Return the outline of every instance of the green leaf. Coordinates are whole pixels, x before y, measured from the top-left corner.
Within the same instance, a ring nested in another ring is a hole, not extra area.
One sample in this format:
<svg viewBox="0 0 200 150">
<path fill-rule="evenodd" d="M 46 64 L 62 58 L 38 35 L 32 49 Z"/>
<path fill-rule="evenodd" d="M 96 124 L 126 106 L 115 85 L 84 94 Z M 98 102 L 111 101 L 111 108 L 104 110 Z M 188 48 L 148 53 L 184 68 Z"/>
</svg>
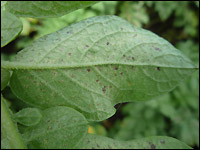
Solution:
<svg viewBox="0 0 200 150">
<path fill-rule="evenodd" d="M 184 143 L 176 139 L 170 137 L 158 136 L 150 137 L 128 141 L 122 141 L 116 140 L 109 138 L 101 136 L 96 135 L 88 134 L 86 138 L 75 148 L 80 149 L 193 149 Z"/>
<path fill-rule="evenodd" d="M 88 123 L 83 115 L 73 109 L 63 106 L 57 106 L 59 107 L 55 107 L 49 108 L 47 109 L 42 112 L 43 117 L 39 124 L 33 127 L 30 127 L 23 135 L 23 139 L 26 141 L 29 148 L 38 149 L 60 149 L 73 148 L 87 133 Z"/>
<path fill-rule="evenodd" d="M 39 123 L 42 117 L 42 115 L 38 109 L 34 108 L 25 108 L 14 114 L 14 119 L 21 124 L 27 126 L 33 126 Z"/>
<path fill-rule="evenodd" d="M 22 30 L 22 24 L 20 20 L 14 15 L 6 11 L 2 10 L 1 11 L 1 47 L 5 46 L 6 45 L 13 40 L 19 35 Z"/>
<path fill-rule="evenodd" d="M 25 17 L 41 18 L 54 17 L 58 17 L 66 14 L 81 8 L 84 8 L 94 4 L 98 2 L 99 1 L 22 1 L 24 2 L 16 1 L 8 1 L 6 5 L 6 9 L 18 16 Z"/>
<path fill-rule="evenodd" d="M 5 6 L 7 2 L 8 1 L 1 1 L 1 8 Z"/>
<path fill-rule="evenodd" d="M 1 69 L 1 91 L 7 86 L 8 82 L 10 79 L 10 72 L 4 69 Z"/>
<path fill-rule="evenodd" d="M 14 71 L 10 83 L 12 90 L 19 98 L 28 103 L 36 106 L 44 108 L 61 105 L 72 107 L 85 115 L 88 120 L 103 120 L 111 116 L 115 113 L 114 105 L 121 102 L 127 102 L 149 100 L 154 98 L 159 95 L 166 93 L 174 89 L 180 82 L 191 74 L 195 69 L 191 61 L 164 39 L 159 37 L 151 32 L 135 27 L 126 21 L 116 16 L 99 16 L 90 18 L 43 37 L 37 40 L 17 54 L 16 58 L 11 62 L 2 61 L 2 68 L 13 69 Z"/>
<path fill-rule="evenodd" d="M 17 128 L 16 127 L 11 118 L 9 110 L 6 105 L 5 102 L 5 100 L 1 94 L 1 149 L 25 149 L 26 147 L 23 142 Z"/>
</svg>

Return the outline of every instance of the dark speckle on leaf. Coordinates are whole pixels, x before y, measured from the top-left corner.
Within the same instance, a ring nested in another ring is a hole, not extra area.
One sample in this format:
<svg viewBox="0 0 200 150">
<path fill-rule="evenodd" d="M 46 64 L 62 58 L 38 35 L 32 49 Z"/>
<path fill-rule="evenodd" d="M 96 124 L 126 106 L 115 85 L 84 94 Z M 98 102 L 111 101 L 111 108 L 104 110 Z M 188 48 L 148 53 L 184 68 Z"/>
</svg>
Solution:
<svg viewBox="0 0 200 150">
<path fill-rule="evenodd" d="M 121 72 L 120 75 L 123 75 L 123 72 Z"/>
<path fill-rule="evenodd" d="M 118 70 L 118 67 L 114 67 L 114 70 Z"/>
<path fill-rule="evenodd" d="M 134 66 L 131 66 L 131 69 L 134 70 Z"/>
<path fill-rule="evenodd" d="M 70 57 L 72 53 L 68 53 L 68 54 Z"/>
<path fill-rule="evenodd" d="M 165 141 L 161 140 L 160 142 L 161 144 L 165 144 Z"/>
<path fill-rule="evenodd" d="M 157 51 L 161 51 L 161 49 L 153 46 L 153 48 Z"/>
<path fill-rule="evenodd" d="M 96 80 L 96 82 L 99 82 L 99 80 Z"/>
<path fill-rule="evenodd" d="M 151 148 L 152 149 L 156 149 L 156 145 L 150 142 L 149 143 L 149 144 Z"/>
<path fill-rule="evenodd" d="M 151 144 L 151 148 L 154 149 L 157 147 L 153 144 Z"/>
<path fill-rule="evenodd" d="M 132 58 L 133 62 L 135 59 L 133 56 Z"/>
<path fill-rule="evenodd" d="M 87 144 L 91 143 L 89 142 L 91 141 L 87 140 Z"/>
<path fill-rule="evenodd" d="M 103 93 L 105 94 L 106 90 L 105 88 L 106 87 L 102 88 Z"/>
<path fill-rule="evenodd" d="M 88 48 L 90 46 L 87 45 L 84 47 Z"/>
<path fill-rule="evenodd" d="M 89 72 L 92 70 L 88 69 L 86 70 Z"/>
<path fill-rule="evenodd" d="M 109 45 L 111 43 L 107 42 L 106 45 Z"/>
<path fill-rule="evenodd" d="M 160 71 L 160 67 L 157 67 L 157 70 Z"/>
</svg>

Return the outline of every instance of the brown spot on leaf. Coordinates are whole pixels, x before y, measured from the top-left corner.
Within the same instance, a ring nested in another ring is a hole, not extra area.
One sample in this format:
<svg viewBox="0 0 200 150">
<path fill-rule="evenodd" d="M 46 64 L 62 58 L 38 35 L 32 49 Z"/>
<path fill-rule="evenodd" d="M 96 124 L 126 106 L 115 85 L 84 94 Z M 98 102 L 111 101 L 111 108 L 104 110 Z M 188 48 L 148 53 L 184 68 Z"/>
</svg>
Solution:
<svg viewBox="0 0 200 150">
<path fill-rule="evenodd" d="M 90 46 L 87 45 L 84 47 L 88 48 Z"/>
<path fill-rule="evenodd" d="M 68 54 L 70 57 L 72 53 L 68 53 Z"/>
<path fill-rule="evenodd" d="M 88 67 L 87 71 L 90 72 L 91 71 Z"/>
<path fill-rule="evenodd" d="M 123 75 L 123 72 L 121 72 L 120 75 Z"/>
<path fill-rule="evenodd" d="M 99 80 L 96 80 L 96 82 L 99 82 Z"/>
</svg>

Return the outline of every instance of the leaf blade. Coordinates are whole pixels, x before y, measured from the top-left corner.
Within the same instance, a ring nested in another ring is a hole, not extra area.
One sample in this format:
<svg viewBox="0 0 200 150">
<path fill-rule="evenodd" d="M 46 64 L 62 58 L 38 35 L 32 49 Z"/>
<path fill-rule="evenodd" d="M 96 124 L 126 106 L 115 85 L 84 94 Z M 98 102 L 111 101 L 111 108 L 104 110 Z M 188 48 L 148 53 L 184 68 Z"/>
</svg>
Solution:
<svg viewBox="0 0 200 150">
<path fill-rule="evenodd" d="M 94 4 L 98 2 L 99 1 L 45 1 L 40 1 L 18 2 L 11 1 L 13 2 L 7 2 L 6 9 L 18 16 L 25 17 L 41 18 L 54 17 L 58 17 L 66 14 L 81 8 L 84 8 Z"/>
<path fill-rule="evenodd" d="M 1 148 L 4 149 L 26 149 L 26 147 L 22 140 L 21 136 L 18 131 L 18 130 L 12 120 L 9 112 L 7 107 L 5 103 L 5 100 L 1 94 L 1 137 L 4 137 L 1 140 Z"/>
<path fill-rule="evenodd" d="M 139 139 L 132 140 L 128 141 L 122 141 L 116 140 L 109 138 L 101 136 L 96 135 L 88 134 L 82 143 L 80 143 L 77 147 L 77 149 L 193 149 L 184 143 L 174 138 L 162 136 L 156 136 Z"/>
<path fill-rule="evenodd" d="M 6 87 L 10 79 L 10 72 L 8 70 L 2 69 L 1 70 L 1 91 Z"/>
<path fill-rule="evenodd" d="M 176 87 L 181 81 L 195 71 L 195 67 L 190 60 L 168 42 L 154 34 L 148 31 L 136 28 L 121 18 L 114 16 L 100 16 L 87 19 L 56 32 L 43 37 L 37 40 L 18 54 L 13 62 L 3 62 L 1 66 L 15 69 L 11 81 L 11 87 L 14 93 L 27 102 L 45 108 L 59 105 L 63 105 L 71 107 L 81 112 L 90 120 L 103 120 L 113 115 L 115 111 L 113 106 L 120 102 L 125 102 L 148 100 L 162 94 L 170 91 Z M 42 101 L 36 101 L 26 94 L 30 93 Z M 27 91 L 23 94 L 19 89 Z"/>
<path fill-rule="evenodd" d="M 34 108 L 25 108 L 23 109 L 18 112 L 14 114 L 14 119 L 19 123 L 26 126 L 34 126 L 39 123 L 42 118 L 42 115 L 38 109 Z"/>
<path fill-rule="evenodd" d="M 51 149 L 49 148 L 59 149 L 72 148 L 86 135 L 87 131 L 87 125 L 88 123 L 82 114 L 70 108 L 63 106 L 57 106 L 59 107 L 55 107 L 49 108 L 47 109 L 42 112 L 43 117 L 39 124 L 33 127 L 30 127 L 23 135 L 23 139 L 26 141 L 29 148 L 38 149 Z"/>
<path fill-rule="evenodd" d="M 21 22 L 17 17 L 10 13 L 1 9 L 1 47 L 2 47 L 6 45 L 13 40 L 21 33 L 22 29 L 22 24 Z"/>
</svg>

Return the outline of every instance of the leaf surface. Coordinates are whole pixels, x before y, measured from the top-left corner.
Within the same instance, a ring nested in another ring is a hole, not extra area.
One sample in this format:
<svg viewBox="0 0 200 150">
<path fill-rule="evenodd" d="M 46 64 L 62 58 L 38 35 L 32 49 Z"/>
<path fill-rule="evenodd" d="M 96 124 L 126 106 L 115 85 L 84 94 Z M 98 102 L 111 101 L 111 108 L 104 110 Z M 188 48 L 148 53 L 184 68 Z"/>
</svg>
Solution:
<svg viewBox="0 0 200 150">
<path fill-rule="evenodd" d="M 22 24 L 20 20 L 14 15 L 8 12 L 1 9 L 1 47 L 2 47 L 6 45 L 13 40 L 19 35 L 22 30 Z"/>
<path fill-rule="evenodd" d="M 27 126 L 33 126 L 39 123 L 42 117 L 42 115 L 38 109 L 34 108 L 25 108 L 23 109 L 18 112 L 14 114 L 14 119 L 21 124 Z"/>
<path fill-rule="evenodd" d="M 179 83 L 193 72 L 195 68 L 190 60 L 168 42 L 149 31 L 137 28 L 121 18 L 114 16 L 99 16 L 84 20 L 51 34 L 45 36 L 37 40 L 17 54 L 16 58 L 11 62 L 2 61 L 2 68 L 9 68 L 14 70 L 10 83 L 13 92 L 24 101 L 35 106 L 45 108 L 53 106 L 63 105 L 71 107 L 79 111 L 85 115 L 88 120 L 104 120 L 111 116 L 115 113 L 114 105 L 121 102 L 127 102 L 149 100 L 157 96 L 170 91 L 176 87 Z"/>
<path fill-rule="evenodd" d="M 10 79 L 10 72 L 8 70 L 2 69 L 1 70 L 1 91 L 7 86 L 8 82 Z"/>
<path fill-rule="evenodd" d="M 80 149 L 193 149 L 184 143 L 176 139 L 169 137 L 160 136 L 156 136 L 139 139 L 137 139 L 129 141 L 122 141 L 116 140 L 109 138 L 101 136 L 96 135 L 88 134 L 84 140 L 75 148 Z"/>
<path fill-rule="evenodd" d="M 1 149 L 26 149 L 26 147 L 22 140 L 21 136 L 18 131 L 17 127 L 12 120 L 11 116 L 9 111 L 10 111 L 5 102 L 5 100 L 1 94 Z"/>
<path fill-rule="evenodd" d="M 8 1 L 6 5 L 6 9 L 18 16 L 27 17 L 39 18 L 54 17 L 58 17 L 66 14 L 81 8 L 84 8 L 94 4 L 98 2 L 99 1 L 25 1 L 21 2 L 17 1 Z"/>
<path fill-rule="evenodd" d="M 28 148 L 37 149 L 64 149 L 73 148 L 87 133 L 88 123 L 83 115 L 71 108 L 70 108 L 63 106 L 59 106 L 55 107 L 49 108 L 42 112 L 43 117 L 39 124 L 35 126 L 29 128 L 23 135 L 23 139 L 26 141 Z"/>
</svg>

